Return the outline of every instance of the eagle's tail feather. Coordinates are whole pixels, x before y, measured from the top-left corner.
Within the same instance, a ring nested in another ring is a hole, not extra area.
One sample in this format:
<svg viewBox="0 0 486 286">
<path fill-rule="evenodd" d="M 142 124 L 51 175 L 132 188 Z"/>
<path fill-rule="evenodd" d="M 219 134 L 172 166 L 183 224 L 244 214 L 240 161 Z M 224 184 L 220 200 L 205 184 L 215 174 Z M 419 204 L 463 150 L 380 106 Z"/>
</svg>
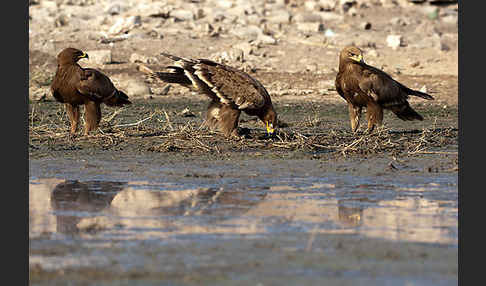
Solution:
<svg viewBox="0 0 486 286">
<path fill-rule="evenodd" d="M 422 121 L 423 117 L 418 113 L 409 105 L 405 105 L 395 106 L 391 108 L 391 111 L 399 118 L 406 121 L 409 120 L 418 120 Z"/>
<path fill-rule="evenodd" d="M 115 90 L 113 96 L 108 97 L 104 102 L 106 105 L 111 106 L 122 106 L 126 105 L 131 104 L 131 101 L 129 101 L 128 97 L 123 91 L 119 90 Z"/>
</svg>

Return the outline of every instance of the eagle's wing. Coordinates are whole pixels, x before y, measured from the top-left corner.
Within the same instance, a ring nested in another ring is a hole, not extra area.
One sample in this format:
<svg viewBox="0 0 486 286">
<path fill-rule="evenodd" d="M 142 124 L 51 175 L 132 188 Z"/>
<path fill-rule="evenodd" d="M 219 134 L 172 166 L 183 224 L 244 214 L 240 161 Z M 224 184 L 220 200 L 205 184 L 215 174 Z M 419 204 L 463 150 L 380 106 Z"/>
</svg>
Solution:
<svg viewBox="0 0 486 286">
<path fill-rule="evenodd" d="M 210 89 L 220 100 L 223 104 L 232 104 L 236 105 L 238 109 L 257 109 L 263 107 L 269 97 L 268 93 L 261 83 L 244 72 L 228 66 L 205 59 L 199 59 L 197 64 L 193 65 L 194 71 L 194 75 L 207 85 Z"/>
<path fill-rule="evenodd" d="M 80 70 L 80 79 L 75 86 L 79 93 L 86 96 L 91 99 L 101 101 L 113 95 L 117 91 L 110 79 L 102 73 L 94 69 L 87 68 Z"/>
<path fill-rule="evenodd" d="M 359 80 L 359 86 L 362 92 L 366 94 L 370 97 L 376 102 L 384 107 L 406 104 L 409 96 L 400 88 L 400 84 L 394 80 L 387 74 L 382 71 L 372 67 L 368 66 L 367 69 L 364 69 L 361 77 Z"/>
</svg>

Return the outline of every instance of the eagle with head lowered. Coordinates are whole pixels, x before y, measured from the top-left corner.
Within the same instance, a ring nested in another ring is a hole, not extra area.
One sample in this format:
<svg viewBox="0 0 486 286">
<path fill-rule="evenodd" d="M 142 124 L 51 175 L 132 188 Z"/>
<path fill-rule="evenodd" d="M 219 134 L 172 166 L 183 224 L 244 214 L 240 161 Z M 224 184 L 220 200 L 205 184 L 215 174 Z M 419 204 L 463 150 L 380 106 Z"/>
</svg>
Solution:
<svg viewBox="0 0 486 286">
<path fill-rule="evenodd" d="M 85 110 L 86 123 L 84 133 L 86 135 L 91 131 L 97 129 L 102 116 L 100 104 L 103 103 L 109 106 L 122 106 L 131 103 L 125 93 L 115 88 L 113 84 L 109 78 L 98 70 L 90 68 L 82 68 L 77 62 L 83 58 L 89 58 L 88 54 L 80 50 L 73 48 L 66 48 L 59 53 L 57 57 L 57 68 L 55 76 L 51 84 L 51 91 L 54 98 L 59 102 L 64 103 L 71 125 L 70 135 L 74 135 L 76 133 L 80 117 L 79 106 L 84 104 Z"/>
<path fill-rule="evenodd" d="M 277 124 L 277 114 L 274 110 L 270 96 L 267 91 L 261 83 L 246 73 L 235 68 L 206 59 L 190 59 L 179 57 L 165 53 L 160 54 L 173 60 L 174 64 L 166 68 L 170 71 L 164 72 L 155 72 L 151 75 L 167 83 L 176 83 L 195 91 L 205 95 L 211 99 L 207 109 L 206 120 L 206 124 L 212 129 L 222 131 L 227 137 L 234 136 L 239 137 L 238 128 L 239 117 L 242 111 L 251 116 L 256 116 L 262 121 L 269 135 L 273 135 Z"/>
<path fill-rule="evenodd" d="M 338 93 L 348 103 L 349 116 L 353 132 L 358 129 L 361 112 L 363 107 L 367 108 L 368 132 L 372 131 L 376 125 L 381 125 L 383 118 L 383 109 L 391 110 L 397 117 L 403 120 L 423 120 L 423 117 L 414 110 L 408 103 L 409 95 L 420 97 L 429 100 L 433 100 L 433 97 L 426 93 L 410 89 L 392 78 L 391 76 L 375 67 L 366 64 L 363 59 L 362 51 L 358 48 L 353 46 L 343 48 L 340 53 L 339 64 L 339 70 L 335 80 L 335 86 Z"/>
</svg>

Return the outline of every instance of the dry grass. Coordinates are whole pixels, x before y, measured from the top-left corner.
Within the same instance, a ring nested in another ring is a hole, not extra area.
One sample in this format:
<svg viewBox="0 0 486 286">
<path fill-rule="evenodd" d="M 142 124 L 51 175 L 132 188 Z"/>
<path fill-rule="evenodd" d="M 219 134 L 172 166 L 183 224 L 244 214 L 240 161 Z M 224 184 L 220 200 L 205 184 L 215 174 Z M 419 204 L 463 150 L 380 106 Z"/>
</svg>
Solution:
<svg viewBox="0 0 486 286">
<path fill-rule="evenodd" d="M 435 124 L 431 128 L 420 130 L 394 131 L 384 127 L 378 128 L 372 133 L 353 133 L 345 129 L 334 129 L 326 130 L 316 113 L 296 122 L 289 127 L 279 129 L 273 138 L 268 137 L 257 121 L 248 121 L 241 125 L 250 125 L 250 131 L 246 138 L 236 139 L 226 138 L 218 132 L 213 132 L 204 127 L 196 120 L 188 120 L 173 112 L 169 113 L 164 109 L 157 109 L 148 114 L 127 119 L 126 108 L 119 108 L 103 115 L 99 130 L 88 136 L 82 136 L 82 131 L 78 130 L 78 135 L 74 137 L 69 136 L 69 121 L 62 104 L 49 112 L 39 110 L 38 105 L 33 104 L 29 113 L 29 138 L 30 148 L 34 150 L 45 147 L 49 150 L 76 150 L 88 146 L 105 150 L 124 144 L 122 148 L 137 148 L 142 151 L 157 152 L 178 152 L 220 154 L 226 152 L 263 151 L 287 152 L 292 151 L 317 152 L 329 152 L 341 156 L 389 153 L 396 155 L 410 155 L 445 152 L 433 150 L 446 145 L 457 145 L 458 128 L 436 128 Z M 79 126 L 84 127 L 84 119 Z"/>
</svg>

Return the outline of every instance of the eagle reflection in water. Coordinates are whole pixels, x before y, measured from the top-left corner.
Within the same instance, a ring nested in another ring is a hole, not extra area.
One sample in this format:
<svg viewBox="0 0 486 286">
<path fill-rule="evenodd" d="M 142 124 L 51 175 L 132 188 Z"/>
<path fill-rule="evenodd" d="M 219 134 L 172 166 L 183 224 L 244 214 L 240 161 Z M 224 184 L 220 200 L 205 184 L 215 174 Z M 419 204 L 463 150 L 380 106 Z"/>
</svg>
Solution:
<svg viewBox="0 0 486 286">
<path fill-rule="evenodd" d="M 58 232 L 66 234 L 76 234 L 80 232 L 78 225 L 84 219 L 103 215 L 113 207 L 112 203 L 118 198 L 117 204 L 123 203 L 128 208 L 143 208 L 136 212 L 142 216 L 149 214 L 153 216 L 170 216 L 173 222 L 174 217 L 203 216 L 208 224 L 221 221 L 242 215 L 266 198 L 267 193 L 265 188 L 237 190 L 226 190 L 222 188 L 200 188 L 188 191 L 184 190 L 167 190 L 159 191 L 137 190 L 129 188 L 125 182 L 89 181 L 66 180 L 55 187 L 51 196 L 52 207 L 55 212 Z M 94 226 L 91 228 L 82 230 L 89 232 L 95 232 L 100 229 Z M 124 208 L 124 205 L 116 205 L 116 209 Z M 147 204 L 147 200 L 151 201 Z"/>
</svg>

